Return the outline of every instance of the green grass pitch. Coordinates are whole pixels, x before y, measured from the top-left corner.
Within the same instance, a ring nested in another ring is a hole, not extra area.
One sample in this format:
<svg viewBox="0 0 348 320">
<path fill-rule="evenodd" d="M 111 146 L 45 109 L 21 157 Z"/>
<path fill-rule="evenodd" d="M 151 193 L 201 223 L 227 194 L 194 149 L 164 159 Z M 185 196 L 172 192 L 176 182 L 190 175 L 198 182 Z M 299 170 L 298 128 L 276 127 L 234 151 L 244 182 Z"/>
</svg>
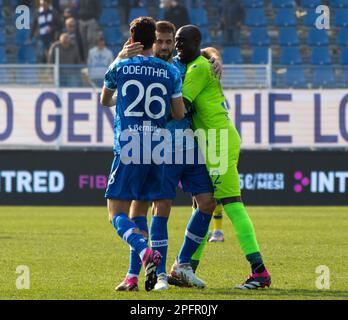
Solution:
<svg viewBox="0 0 348 320">
<path fill-rule="evenodd" d="M 129 247 L 119 239 L 114 230 L 108 222 L 106 209 L 101 207 L 0 207 L 0 299 L 137 299 L 163 300 L 190 299 L 195 300 L 232 299 L 348 299 L 348 207 L 249 207 L 248 211 L 254 223 L 257 235 L 265 262 L 272 276 L 273 283 L 271 289 L 243 292 L 233 289 L 234 285 L 239 284 L 250 272 L 248 264 L 244 258 L 235 238 L 230 221 L 224 215 L 223 226 L 225 237 L 225 243 L 208 244 L 197 275 L 206 281 L 208 287 L 203 290 L 171 287 L 168 292 L 146 292 L 143 285 L 144 277 L 140 276 L 140 292 L 115 292 L 114 288 L 123 278 L 127 270 Z M 168 271 L 182 243 L 185 227 L 191 212 L 190 207 L 174 207 L 169 222 L 169 246 L 167 267 Z M 16 289 L 16 280 L 22 275 L 16 273 L 16 268 L 21 265 L 29 266 L 30 275 L 30 290 L 20 290 Z M 330 273 L 330 289 L 320 291 L 316 286 L 316 280 L 321 275 L 316 273 L 316 268 L 321 265 L 328 266 Z"/>
</svg>

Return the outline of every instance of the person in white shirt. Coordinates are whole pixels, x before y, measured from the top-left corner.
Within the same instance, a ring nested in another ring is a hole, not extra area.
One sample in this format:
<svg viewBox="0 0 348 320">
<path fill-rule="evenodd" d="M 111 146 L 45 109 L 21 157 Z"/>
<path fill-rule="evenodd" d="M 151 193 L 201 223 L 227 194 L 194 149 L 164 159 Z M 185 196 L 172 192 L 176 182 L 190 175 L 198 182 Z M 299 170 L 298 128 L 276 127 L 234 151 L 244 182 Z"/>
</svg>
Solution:
<svg viewBox="0 0 348 320">
<path fill-rule="evenodd" d="M 97 36 L 96 41 L 96 46 L 90 49 L 88 55 L 87 63 L 88 69 L 88 75 L 90 80 L 94 85 L 98 87 L 102 87 L 106 70 L 113 61 L 114 57 L 111 51 L 106 46 L 104 37 L 103 33 L 99 32 Z"/>
</svg>

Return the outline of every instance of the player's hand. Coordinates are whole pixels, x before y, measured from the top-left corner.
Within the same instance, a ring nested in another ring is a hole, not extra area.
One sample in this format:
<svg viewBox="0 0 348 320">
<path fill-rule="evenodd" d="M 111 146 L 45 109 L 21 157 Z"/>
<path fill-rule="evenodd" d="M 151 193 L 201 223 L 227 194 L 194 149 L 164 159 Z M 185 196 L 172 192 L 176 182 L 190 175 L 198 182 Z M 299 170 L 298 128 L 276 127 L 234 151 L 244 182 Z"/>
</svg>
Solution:
<svg viewBox="0 0 348 320">
<path fill-rule="evenodd" d="M 220 79 L 222 75 L 223 68 L 222 61 L 219 59 L 214 58 L 216 57 L 211 57 L 210 60 L 209 60 L 212 65 L 213 71 L 217 78 Z"/>
<path fill-rule="evenodd" d="M 133 57 L 143 52 L 143 45 L 139 42 L 133 43 L 132 44 L 130 38 L 124 45 L 122 50 L 119 54 L 118 57 L 120 59 L 125 59 Z"/>
</svg>

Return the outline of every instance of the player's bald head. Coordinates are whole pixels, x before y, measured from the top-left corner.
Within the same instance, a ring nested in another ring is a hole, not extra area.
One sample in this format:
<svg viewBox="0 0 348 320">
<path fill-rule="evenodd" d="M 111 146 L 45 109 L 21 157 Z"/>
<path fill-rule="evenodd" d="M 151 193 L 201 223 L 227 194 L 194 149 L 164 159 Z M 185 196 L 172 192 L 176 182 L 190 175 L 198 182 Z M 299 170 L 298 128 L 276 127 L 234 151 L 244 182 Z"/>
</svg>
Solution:
<svg viewBox="0 0 348 320">
<path fill-rule="evenodd" d="M 177 35 L 184 37 L 189 40 L 193 41 L 198 44 L 196 45 L 200 47 L 202 36 L 200 29 L 196 26 L 194 25 L 185 25 L 178 30 L 176 34 Z"/>
<path fill-rule="evenodd" d="M 187 64 L 195 59 L 200 55 L 200 51 L 201 39 L 202 38 L 201 33 L 198 27 L 193 25 L 187 25 L 180 28 L 177 32 L 175 36 L 175 47 L 177 51 L 179 57 L 182 62 Z"/>
</svg>

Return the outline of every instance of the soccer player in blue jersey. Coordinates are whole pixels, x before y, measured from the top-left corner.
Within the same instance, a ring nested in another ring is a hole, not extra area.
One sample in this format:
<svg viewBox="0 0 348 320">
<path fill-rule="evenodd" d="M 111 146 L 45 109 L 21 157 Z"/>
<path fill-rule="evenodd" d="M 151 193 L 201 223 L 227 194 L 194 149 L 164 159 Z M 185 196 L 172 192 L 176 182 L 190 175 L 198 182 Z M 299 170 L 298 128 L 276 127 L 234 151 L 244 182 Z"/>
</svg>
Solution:
<svg viewBox="0 0 348 320">
<path fill-rule="evenodd" d="M 183 248 L 179 254 L 174 269 L 177 277 L 186 281 L 188 286 L 205 287 L 204 282 L 195 275 L 190 265 L 190 259 L 207 232 L 212 213 L 215 206 L 215 202 L 212 196 L 213 189 L 205 165 L 196 163 L 190 164 L 184 162 L 183 164 L 166 164 L 166 173 L 164 195 L 168 200 L 159 204 L 154 202 L 150 231 L 150 236 L 152 248 L 158 250 L 163 257 L 157 270 L 158 278 L 155 290 L 165 290 L 169 288 L 166 270 L 166 261 L 168 242 L 167 224 L 172 202 L 176 195 L 176 188 L 180 179 L 185 192 L 191 192 L 199 207 L 194 212 L 188 224 Z M 175 65 L 184 77 L 186 72 L 186 66 L 182 64 L 175 58 L 173 60 L 175 26 L 169 22 L 161 21 L 156 24 L 157 29 L 154 50 L 156 56 Z M 141 267 L 141 263 L 135 252 L 131 249 L 130 260 L 130 266 L 126 277 L 116 290 L 123 291 L 134 291 L 139 289 L 136 284 Z M 130 216 L 147 237 L 148 233 L 146 217 L 149 205 L 133 200 Z M 185 143 L 172 145 L 172 155 L 182 155 L 187 151 L 197 152 L 198 148 L 192 137 Z M 180 121 L 170 121 L 167 126 L 174 138 L 175 129 L 190 129 L 191 123 L 189 116 Z M 136 55 L 141 49 L 141 44 L 126 44 L 119 55 L 119 59 L 125 58 Z M 221 65 L 214 65 L 219 73 Z"/>
<path fill-rule="evenodd" d="M 153 289 L 157 280 L 156 271 L 161 259 L 161 254 L 157 251 L 149 248 L 146 240 L 134 221 L 129 219 L 128 215 L 132 200 L 146 202 L 151 201 L 160 206 L 163 198 L 164 164 L 158 164 L 153 157 L 153 151 L 156 146 L 156 139 L 152 140 L 153 135 L 165 127 L 170 113 L 176 119 L 181 120 L 184 115 L 184 105 L 181 92 L 182 86 L 181 78 L 177 69 L 162 60 L 152 56 L 152 47 L 155 40 L 156 23 L 151 17 L 141 17 L 131 21 L 130 28 L 132 42 L 140 42 L 143 46 L 141 54 L 135 57 L 120 61 L 115 61 L 109 68 L 105 75 L 104 85 L 101 96 L 101 104 L 108 107 L 116 105 L 114 149 L 115 156 L 113 162 L 105 196 L 108 200 L 108 206 L 109 220 L 117 231 L 118 235 L 132 247 L 141 260 L 145 270 L 145 288 L 148 292 Z M 129 143 L 133 143 L 134 148 L 129 152 Z M 114 93 L 117 89 L 117 99 Z"/>
</svg>

